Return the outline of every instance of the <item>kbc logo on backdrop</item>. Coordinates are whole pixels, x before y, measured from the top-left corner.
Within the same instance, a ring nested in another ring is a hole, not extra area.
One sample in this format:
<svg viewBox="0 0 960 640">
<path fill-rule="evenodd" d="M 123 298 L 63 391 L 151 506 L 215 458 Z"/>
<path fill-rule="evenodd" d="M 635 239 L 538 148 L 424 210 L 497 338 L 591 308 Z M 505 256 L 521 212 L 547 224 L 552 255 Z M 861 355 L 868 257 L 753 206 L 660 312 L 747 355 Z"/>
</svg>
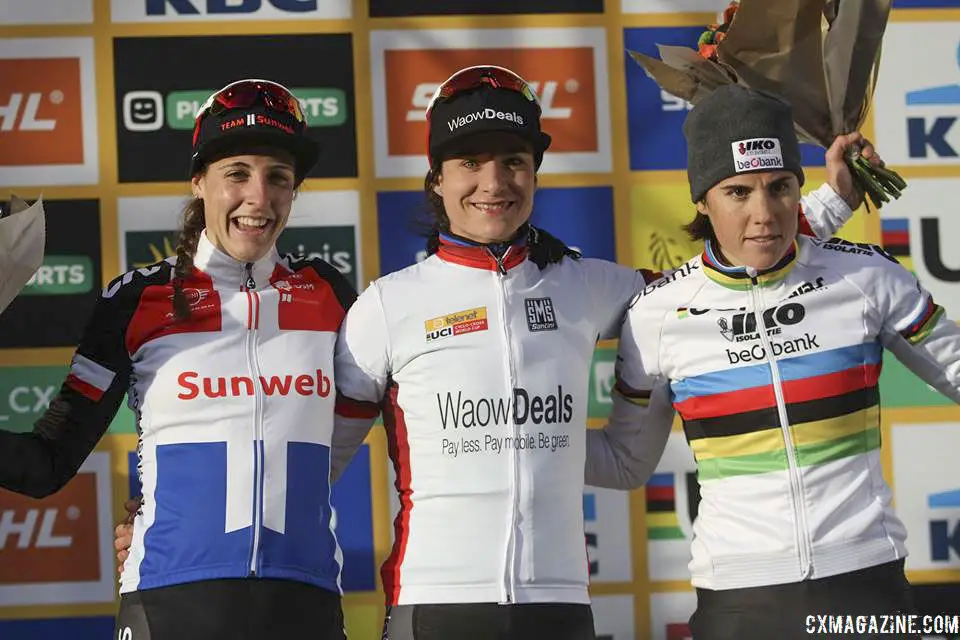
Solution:
<svg viewBox="0 0 960 640">
<path fill-rule="evenodd" d="M 955 464 L 957 422 L 896 424 L 891 425 L 893 460 L 893 490 L 898 515 L 909 533 L 906 544 L 908 549 L 907 570 L 935 569 L 956 571 L 960 566 L 960 483 L 955 473 L 949 473 Z"/>
<path fill-rule="evenodd" d="M 425 169 L 425 111 L 436 89 L 457 69 L 478 64 L 492 64 L 510 68 L 528 81 L 541 102 L 543 129 L 552 136 L 553 141 L 541 171 L 545 173 L 561 171 L 600 172 L 610 170 L 609 117 L 606 105 L 607 86 L 604 33 L 600 29 L 528 29 L 523 31 L 493 30 L 411 32 L 385 31 L 371 33 L 374 81 L 384 90 L 375 92 L 374 109 L 378 176 L 420 175 Z M 556 46 L 559 41 L 568 46 Z"/>
<path fill-rule="evenodd" d="M 350 0 L 112 0 L 112 22 L 136 22 L 206 20 L 249 20 L 253 19 L 294 20 L 325 18 L 349 18 L 351 14 Z"/>
<path fill-rule="evenodd" d="M 888 26 L 884 41 L 885 49 L 891 51 L 910 46 L 911 54 L 910 61 L 890 55 L 882 57 L 874 109 L 877 143 L 888 163 L 914 165 L 960 163 L 960 74 L 960 40 L 955 23 L 894 23 Z"/>
</svg>

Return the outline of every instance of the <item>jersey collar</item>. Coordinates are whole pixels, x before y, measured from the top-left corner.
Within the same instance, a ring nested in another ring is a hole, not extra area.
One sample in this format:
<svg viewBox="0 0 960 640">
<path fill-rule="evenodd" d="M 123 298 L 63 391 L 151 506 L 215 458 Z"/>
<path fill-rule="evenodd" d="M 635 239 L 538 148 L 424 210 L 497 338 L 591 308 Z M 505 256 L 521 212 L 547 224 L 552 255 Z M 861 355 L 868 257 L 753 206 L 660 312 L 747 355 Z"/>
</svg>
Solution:
<svg viewBox="0 0 960 640">
<path fill-rule="evenodd" d="M 246 263 L 237 260 L 215 247 L 209 240 L 204 229 L 200 236 L 194 260 L 194 266 L 210 276 L 217 288 L 229 290 L 241 290 L 247 288 L 248 275 L 252 276 L 256 290 L 268 285 L 275 270 L 275 266 L 279 260 L 279 255 L 275 246 L 264 257 L 251 264 L 249 271 Z"/>
<path fill-rule="evenodd" d="M 454 235 L 441 233 L 439 237 L 439 247 L 436 255 L 442 260 L 455 264 L 485 270 L 505 272 L 523 263 L 527 257 L 528 250 L 526 233 L 521 233 L 506 249 L 499 260 L 496 255 L 487 245 L 476 243 Z"/>
<path fill-rule="evenodd" d="M 777 263 L 768 269 L 758 270 L 748 267 L 733 267 L 725 265 L 719 258 L 711 242 L 707 239 L 702 256 L 702 261 L 705 275 L 715 282 L 727 288 L 738 290 L 748 290 L 752 285 L 766 287 L 782 281 L 795 265 L 798 251 L 798 245 L 795 239 L 790 246 L 785 256 Z"/>
</svg>

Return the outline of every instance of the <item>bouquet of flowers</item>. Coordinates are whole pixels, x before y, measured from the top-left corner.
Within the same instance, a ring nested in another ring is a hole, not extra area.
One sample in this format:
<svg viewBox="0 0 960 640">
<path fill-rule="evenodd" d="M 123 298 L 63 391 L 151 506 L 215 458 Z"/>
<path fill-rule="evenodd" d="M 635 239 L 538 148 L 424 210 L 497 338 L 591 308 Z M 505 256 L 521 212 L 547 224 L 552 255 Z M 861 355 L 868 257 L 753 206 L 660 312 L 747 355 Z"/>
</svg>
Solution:
<svg viewBox="0 0 960 640">
<path fill-rule="evenodd" d="M 795 128 L 801 141 L 828 148 L 837 136 L 859 130 L 868 112 L 876 82 L 882 41 L 893 0 L 732 0 L 717 23 L 709 26 L 699 39 L 696 51 L 685 47 L 658 45 L 660 60 L 632 51 L 627 52 L 663 90 L 694 104 L 721 85 L 736 83 L 783 96 L 793 107 Z M 878 209 L 892 197 L 897 199 L 907 184 L 894 170 L 872 165 L 854 149 L 845 158 L 857 183 Z"/>
<path fill-rule="evenodd" d="M 42 200 L 38 199 L 32 206 L 12 195 L 7 216 L 0 210 L 0 314 L 19 293 L 42 264 L 44 256 L 45 240 L 45 220 Z"/>
</svg>

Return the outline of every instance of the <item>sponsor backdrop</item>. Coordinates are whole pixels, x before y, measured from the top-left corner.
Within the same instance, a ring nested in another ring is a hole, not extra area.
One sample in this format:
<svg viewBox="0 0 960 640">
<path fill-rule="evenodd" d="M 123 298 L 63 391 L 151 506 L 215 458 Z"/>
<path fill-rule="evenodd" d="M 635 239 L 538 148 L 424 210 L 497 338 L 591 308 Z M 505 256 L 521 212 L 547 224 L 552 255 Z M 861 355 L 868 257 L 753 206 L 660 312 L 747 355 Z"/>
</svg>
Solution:
<svg viewBox="0 0 960 640">
<path fill-rule="evenodd" d="M 0 428 L 28 431 L 56 393 L 99 288 L 117 274 L 172 255 L 180 207 L 190 193 L 186 182 L 192 118 L 209 92 L 239 77 L 270 77 L 296 90 L 323 156 L 299 195 L 280 250 L 324 258 L 362 289 L 374 278 L 424 259 L 424 108 L 437 85 L 459 67 L 485 62 L 510 66 L 529 79 L 542 99 L 544 126 L 556 141 L 542 166 L 533 219 L 588 255 L 656 269 L 672 268 L 699 250 L 678 228 L 692 216 L 685 179 L 685 145 L 680 128 L 689 105 L 663 93 L 625 56 L 624 48 L 654 53 L 657 44 L 693 45 L 727 0 L 404 0 L 0 0 L 0 199 L 44 196 L 47 203 L 47 256 L 40 270 L 0 319 Z M 879 213 L 860 212 L 841 234 L 850 241 L 881 243 L 924 282 L 955 319 L 960 317 L 960 227 L 952 201 L 960 187 L 960 0 L 895 0 L 875 102 L 865 129 L 886 157 L 911 183 L 904 197 Z M 137 493 L 135 416 L 124 407 L 78 477 L 56 496 L 38 501 L 0 493 L 0 638 L 108 638 L 117 604 L 111 525 L 122 515 L 122 500 Z M 678 430 L 647 488 L 630 493 L 588 489 L 582 498 L 598 635 L 606 640 L 688 638 L 686 622 L 695 604 L 686 563 L 700 493 L 692 457 Z M 956 612 L 960 596 L 960 411 L 889 357 L 883 371 L 885 469 L 910 535 L 908 568 L 924 612 Z M 383 601 L 378 567 L 389 551 L 396 503 L 382 430 L 376 429 L 334 492 L 345 559 L 344 586 L 348 630 L 352 638 L 379 638 Z M 600 427 L 609 411 L 615 343 L 599 344 L 590 381 L 590 427 Z M 823 179 L 823 150 L 804 148 L 811 189 Z"/>
</svg>

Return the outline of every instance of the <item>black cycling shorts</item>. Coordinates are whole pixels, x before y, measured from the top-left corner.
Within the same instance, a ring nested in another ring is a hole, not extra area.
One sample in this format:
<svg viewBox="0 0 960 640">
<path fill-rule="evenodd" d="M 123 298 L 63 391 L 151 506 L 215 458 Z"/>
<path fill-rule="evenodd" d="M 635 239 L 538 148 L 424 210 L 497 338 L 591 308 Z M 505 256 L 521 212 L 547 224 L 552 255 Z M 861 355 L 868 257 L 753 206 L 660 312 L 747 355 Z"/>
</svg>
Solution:
<svg viewBox="0 0 960 640">
<path fill-rule="evenodd" d="M 271 640 L 279 639 L 346 640 L 340 595 L 322 588 L 290 580 L 250 579 L 225 579 L 189 583 L 122 594 L 114 638 L 118 640 Z"/>
<path fill-rule="evenodd" d="M 900 560 L 853 572 L 809 581 L 742 589 L 718 590 L 697 589 L 697 609 L 689 621 L 693 640 L 741 640 L 747 638 L 775 638 L 779 640 L 820 639 L 896 638 L 900 640 L 921 637 L 901 634 L 869 633 L 869 627 L 865 626 L 862 634 L 858 633 L 856 626 L 858 616 L 863 616 L 863 624 L 868 626 L 872 616 L 876 623 L 876 631 L 881 631 L 884 624 L 892 622 L 884 616 L 917 613 L 904 571 L 904 561 Z M 852 632 L 831 633 L 830 623 L 846 625 L 847 616 L 851 616 Z"/>
<path fill-rule="evenodd" d="M 387 608 L 382 640 L 528 640 L 542 638 L 553 640 L 596 640 L 591 606 L 582 604 L 548 603 L 501 605 L 494 603 L 466 603 L 459 604 L 398 605 Z"/>
</svg>

